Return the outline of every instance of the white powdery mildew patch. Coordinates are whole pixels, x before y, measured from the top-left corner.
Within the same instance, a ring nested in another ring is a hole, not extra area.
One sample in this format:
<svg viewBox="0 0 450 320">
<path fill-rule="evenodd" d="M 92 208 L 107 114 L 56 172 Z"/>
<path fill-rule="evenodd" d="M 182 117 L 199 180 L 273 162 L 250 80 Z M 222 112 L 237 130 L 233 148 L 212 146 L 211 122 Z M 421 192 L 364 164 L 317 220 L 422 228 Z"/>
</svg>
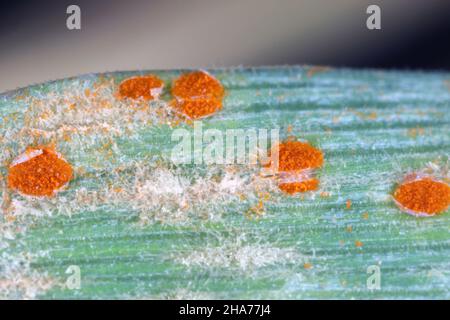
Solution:
<svg viewBox="0 0 450 320">
<path fill-rule="evenodd" d="M 106 197 L 117 204 L 126 203 L 139 212 L 141 223 L 147 223 L 162 222 L 168 224 L 183 222 L 188 222 L 190 218 L 201 218 L 211 220 L 221 219 L 224 210 L 217 210 L 233 201 L 238 201 L 243 194 L 249 197 L 256 196 L 257 190 L 273 191 L 275 188 L 272 181 L 259 176 L 243 167 L 236 166 L 225 168 L 219 166 L 209 168 L 207 176 L 197 176 L 189 179 L 176 170 L 162 167 L 154 168 L 137 165 L 134 179 L 127 184 L 120 185 L 121 192 L 107 192 Z"/>
<path fill-rule="evenodd" d="M 0 255 L 1 264 L 0 269 L 0 299 L 36 299 L 38 296 L 54 286 L 56 282 L 46 274 L 32 269 L 30 264 L 36 257 L 26 253 L 12 254 L 2 252 Z"/>
<path fill-rule="evenodd" d="M 0 173 L 0 195 L 1 193 L 0 202 L 0 250 L 7 249 L 10 245 L 10 241 L 14 241 L 20 234 L 24 233 L 27 228 L 27 224 L 16 223 L 16 219 L 11 213 L 11 205 L 12 201 L 6 189 L 5 183 L 2 183 L 2 177 Z"/>
<path fill-rule="evenodd" d="M 241 247 L 219 247 L 207 248 L 200 251 L 194 251 L 185 256 L 179 257 L 174 260 L 188 267 L 221 268 L 236 268 L 244 272 L 248 272 L 262 267 L 279 264 L 284 264 L 292 262 L 297 262 L 299 256 L 294 250 L 287 248 L 278 248 L 265 245 L 245 245 Z"/>
<path fill-rule="evenodd" d="M 190 250 L 190 252 L 180 252 L 172 255 L 171 257 L 175 262 L 183 265 L 189 268 L 201 268 L 210 269 L 221 268 L 234 270 L 251 275 L 261 268 L 269 266 L 280 265 L 293 264 L 297 265 L 306 262 L 308 259 L 294 248 L 290 247 L 278 247 L 261 241 L 251 242 L 246 239 L 245 233 L 241 233 L 235 240 L 225 239 L 221 241 L 223 244 L 219 246 L 210 246 L 196 250 Z"/>
<path fill-rule="evenodd" d="M 419 175 L 421 174 L 425 175 L 429 175 L 433 177 L 438 180 L 441 180 L 450 181 L 450 159 L 445 160 L 443 159 L 438 159 L 434 162 L 428 162 L 425 166 L 419 173 Z"/>
<path fill-rule="evenodd" d="M 3 196 L 0 205 L 2 209 L 0 220 L 0 299 L 33 299 L 52 287 L 56 284 L 55 280 L 50 277 L 45 273 L 32 269 L 31 262 L 46 253 L 32 254 L 24 252 L 18 253 L 9 253 L 10 244 L 14 241 L 15 247 L 24 245 L 20 239 L 20 235 L 26 232 L 32 220 L 30 217 L 41 216 L 43 213 L 25 203 L 25 202 Z M 3 195 L 7 194 L 3 185 Z"/>
<path fill-rule="evenodd" d="M 3 209 L 8 218 L 14 221 L 19 226 L 25 228 L 40 218 L 49 217 L 55 214 L 68 215 L 70 216 L 75 210 L 79 208 L 79 205 L 74 202 L 72 197 L 68 196 L 48 197 L 44 197 L 24 196 L 17 194 L 13 194 L 8 202 Z"/>
<path fill-rule="evenodd" d="M 13 221 L 6 221 L 6 218 L 3 216 L 0 220 L 0 251 L 6 249 L 10 246 L 9 242 L 16 239 L 17 234 L 23 232 L 24 228 L 20 228 L 20 230 L 18 226 L 15 226 Z"/>
<path fill-rule="evenodd" d="M 25 197 L 21 199 L 14 198 L 11 200 L 10 209 L 10 214 L 15 218 L 23 222 L 23 220 L 29 217 L 43 217 L 52 215 L 52 211 L 51 202 L 45 201 L 40 201 L 39 199 L 30 197 Z"/>
</svg>

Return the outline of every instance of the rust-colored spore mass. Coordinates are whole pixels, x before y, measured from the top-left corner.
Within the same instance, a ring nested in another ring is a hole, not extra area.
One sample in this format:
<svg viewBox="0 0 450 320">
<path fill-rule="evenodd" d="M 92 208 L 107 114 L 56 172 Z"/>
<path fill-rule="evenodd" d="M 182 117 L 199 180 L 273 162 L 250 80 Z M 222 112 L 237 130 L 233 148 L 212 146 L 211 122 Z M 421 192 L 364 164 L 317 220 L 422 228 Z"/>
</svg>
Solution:
<svg viewBox="0 0 450 320">
<path fill-rule="evenodd" d="M 196 119 L 208 116 L 218 111 L 222 108 L 222 100 L 225 94 L 223 86 L 216 78 L 204 71 L 197 71 L 189 73 L 183 74 L 175 80 L 172 86 L 171 92 L 175 99 L 171 102 L 171 106 L 186 116 L 192 119 Z"/>
<path fill-rule="evenodd" d="M 394 197 L 398 204 L 410 212 L 407 213 L 422 215 L 434 215 L 446 211 L 450 204 L 450 189 L 449 185 L 443 182 L 440 182 L 428 177 L 404 183 L 399 186 L 394 193 Z"/>
<path fill-rule="evenodd" d="M 291 195 L 297 193 L 317 190 L 319 185 L 319 180 L 314 178 L 309 180 L 297 182 L 281 183 L 278 186 L 281 190 Z"/>
<path fill-rule="evenodd" d="M 223 99 L 225 91 L 222 85 L 218 80 L 208 73 L 203 71 L 189 72 L 191 73 L 182 74 L 179 78 L 175 80 L 172 86 L 171 92 L 173 96 L 179 99 L 194 99 L 198 98 L 207 99 L 213 98 L 214 99 Z"/>
<path fill-rule="evenodd" d="M 154 75 L 148 75 L 146 76 L 132 77 L 121 82 L 119 86 L 119 96 L 122 98 L 128 98 L 135 99 L 142 98 L 145 100 L 150 100 L 157 99 L 161 93 L 164 86 L 164 82 L 158 77 Z"/>
<path fill-rule="evenodd" d="M 28 148 L 24 155 L 20 156 L 21 160 L 13 164 L 9 167 L 8 180 L 8 186 L 13 189 L 17 190 L 23 194 L 35 196 L 53 196 L 55 192 L 66 184 L 72 179 L 73 173 L 72 166 L 59 156 L 53 149 L 46 147 L 40 148 Z M 38 152 L 36 155 L 32 153 Z"/>
<path fill-rule="evenodd" d="M 323 157 L 323 153 L 309 144 L 304 142 L 296 141 L 287 141 L 280 144 L 278 148 L 279 156 L 279 171 L 298 171 L 308 169 L 313 169 L 321 167 L 323 164 L 324 159 Z"/>
<path fill-rule="evenodd" d="M 300 192 L 304 192 L 318 190 L 319 180 L 313 177 L 313 170 L 323 166 L 324 158 L 322 151 L 313 147 L 309 143 L 297 141 L 285 141 L 276 147 L 275 151 L 278 151 L 278 166 L 279 188 L 283 191 L 289 194 L 294 194 Z M 274 164 L 272 159 L 265 167 L 270 167 Z"/>
<path fill-rule="evenodd" d="M 221 100 L 213 99 L 189 99 L 185 100 L 173 100 L 171 103 L 172 107 L 178 110 L 185 115 L 192 119 L 196 119 L 208 116 L 216 112 L 222 108 L 222 104 Z"/>
</svg>

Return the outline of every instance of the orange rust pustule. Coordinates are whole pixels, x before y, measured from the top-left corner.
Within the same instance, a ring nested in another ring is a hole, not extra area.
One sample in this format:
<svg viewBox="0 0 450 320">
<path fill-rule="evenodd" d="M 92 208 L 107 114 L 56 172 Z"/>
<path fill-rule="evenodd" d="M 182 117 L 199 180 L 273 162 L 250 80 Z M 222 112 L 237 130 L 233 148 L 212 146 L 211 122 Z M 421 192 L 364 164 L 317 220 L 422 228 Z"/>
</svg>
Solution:
<svg viewBox="0 0 450 320">
<path fill-rule="evenodd" d="M 309 180 L 298 182 L 281 183 L 277 186 L 283 191 L 289 194 L 293 194 L 301 192 L 313 191 L 318 189 L 319 184 L 319 180 L 315 178 Z"/>
<path fill-rule="evenodd" d="M 300 192 L 304 192 L 317 190 L 319 185 L 319 180 L 312 177 L 312 173 L 307 170 L 318 168 L 322 166 L 324 161 L 324 157 L 322 151 L 313 147 L 309 143 L 297 141 L 293 141 L 287 140 L 275 147 L 275 151 L 278 151 L 278 172 L 280 180 L 278 185 L 281 190 L 289 194 L 294 194 Z M 270 167 L 273 165 L 272 161 L 265 165 L 266 167 Z"/>
<path fill-rule="evenodd" d="M 128 98 L 135 99 L 142 98 L 145 100 L 152 100 L 157 98 L 161 92 L 164 86 L 164 82 L 158 77 L 154 75 L 148 75 L 146 76 L 132 77 L 121 82 L 119 86 L 119 96 L 122 98 Z"/>
<path fill-rule="evenodd" d="M 281 144 L 279 148 L 279 171 L 291 171 L 307 169 L 312 168 L 317 168 L 322 166 L 323 162 L 323 153 L 309 144 L 298 141 L 288 141 Z"/>
<path fill-rule="evenodd" d="M 72 166 L 59 156 L 53 149 L 47 147 L 27 148 L 25 155 L 27 159 L 21 163 L 13 164 L 9 167 L 8 180 L 8 185 L 11 189 L 15 189 L 24 194 L 35 196 L 52 196 L 59 189 L 69 182 L 73 176 Z M 34 156 L 27 156 L 33 152 L 41 150 L 41 154 Z"/>
<path fill-rule="evenodd" d="M 208 116 L 218 111 L 222 108 L 222 101 L 217 99 L 190 99 L 177 101 L 175 98 L 171 103 L 172 108 L 173 107 L 185 115 L 192 119 L 197 119 Z"/>
<path fill-rule="evenodd" d="M 278 156 L 279 160 L 278 167 L 278 171 L 282 172 L 295 171 L 299 171 L 307 169 L 312 169 L 321 167 L 323 165 L 324 159 L 322 151 L 313 147 L 309 143 L 297 141 L 285 141 L 278 146 Z"/>
<path fill-rule="evenodd" d="M 215 78 L 206 72 L 200 71 L 197 71 L 183 74 L 173 82 L 171 92 L 175 99 L 171 102 L 171 106 L 179 111 L 183 114 L 191 119 L 196 119 L 208 116 L 218 111 L 222 108 L 222 100 L 225 94 L 222 84 Z"/>
<path fill-rule="evenodd" d="M 438 214 L 446 211 L 450 204 L 450 189 L 449 185 L 443 182 L 436 181 L 428 177 L 409 182 L 405 182 L 398 187 L 394 193 L 394 198 L 400 205 L 413 213 L 419 214 L 432 215 Z"/>
<path fill-rule="evenodd" d="M 179 99 L 192 99 L 199 98 L 208 99 L 212 98 L 221 100 L 224 96 L 225 92 L 223 87 L 221 83 L 215 78 L 206 72 L 202 71 L 195 71 L 188 73 L 182 74 L 179 78 L 174 81 L 171 90 L 173 96 Z"/>
</svg>

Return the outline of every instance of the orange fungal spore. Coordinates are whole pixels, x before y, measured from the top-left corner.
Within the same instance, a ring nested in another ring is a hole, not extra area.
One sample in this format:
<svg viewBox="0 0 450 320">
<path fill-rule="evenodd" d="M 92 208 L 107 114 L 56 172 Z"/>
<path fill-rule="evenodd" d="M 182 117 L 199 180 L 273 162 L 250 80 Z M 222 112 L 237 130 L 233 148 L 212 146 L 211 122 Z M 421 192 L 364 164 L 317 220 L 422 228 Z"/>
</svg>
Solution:
<svg viewBox="0 0 450 320">
<path fill-rule="evenodd" d="M 128 98 L 135 99 L 142 98 L 145 100 L 150 100 L 157 99 L 161 93 L 164 86 L 164 82 L 160 78 L 155 75 L 148 75 L 146 76 L 142 76 L 134 77 L 126 79 L 120 83 L 119 88 L 119 96 L 122 98 Z"/>
<path fill-rule="evenodd" d="M 197 119 L 208 116 L 216 112 L 222 108 L 222 104 L 221 100 L 215 99 L 194 99 L 178 100 L 174 99 L 171 103 L 171 106 L 190 118 L 193 119 Z"/>
<path fill-rule="evenodd" d="M 313 177 L 313 170 L 322 166 L 324 161 L 323 153 L 306 142 L 295 141 L 287 140 L 275 147 L 278 154 L 278 167 L 277 169 L 279 181 L 278 185 L 281 190 L 289 194 L 294 194 L 300 192 L 304 192 L 317 190 L 319 185 L 319 180 Z M 268 167 L 272 166 L 274 164 L 273 159 L 265 166 Z"/>
<path fill-rule="evenodd" d="M 278 149 L 279 155 L 279 171 L 297 171 L 307 169 L 312 169 L 317 168 L 322 166 L 323 162 L 323 153 L 319 150 L 310 145 L 310 144 L 298 141 L 287 141 L 280 144 Z"/>
<path fill-rule="evenodd" d="M 188 73 L 182 74 L 179 78 L 174 81 L 171 90 L 171 92 L 175 99 L 171 103 L 172 106 L 186 116 L 192 119 L 196 119 L 211 115 L 222 108 L 222 100 L 225 94 L 224 88 L 218 80 L 208 73 L 203 71 L 196 71 Z"/>
<path fill-rule="evenodd" d="M 424 177 L 411 181 L 407 181 L 401 184 L 394 192 L 394 199 L 401 209 L 410 214 L 420 216 L 429 216 L 441 213 L 447 210 L 450 204 L 450 187 L 447 183 L 434 180 L 430 177 Z"/>
<path fill-rule="evenodd" d="M 281 183 L 278 186 L 281 190 L 289 194 L 294 194 L 300 192 L 305 192 L 310 191 L 317 190 L 319 185 L 319 180 L 315 178 L 309 180 L 297 182 Z"/>
<path fill-rule="evenodd" d="M 35 148 L 28 148 L 25 153 L 16 158 L 10 166 L 8 176 L 8 186 L 12 189 L 17 190 L 23 194 L 35 196 L 51 196 L 62 187 L 68 183 L 72 179 L 73 173 L 71 165 L 67 162 L 55 151 L 51 148 L 47 147 L 37 147 Z"/>
<path fill-rule="evenodd" d="M 349 198 L 346 202 L 346 209 L 351 209 L 352 203 L 352 202 Z"/>
<path fill-rule="evenodd" d="M 222 99 L 224 95 L 224 89 L 222 85 L 218 80 L 208 73 L 203 71 L 196 71 L 188 73 L 182 74 L 179 78 L 175 80 L 172 86 L 171 92 L 173 96 L 182 99 L 209 98 Z"/>
</svg>

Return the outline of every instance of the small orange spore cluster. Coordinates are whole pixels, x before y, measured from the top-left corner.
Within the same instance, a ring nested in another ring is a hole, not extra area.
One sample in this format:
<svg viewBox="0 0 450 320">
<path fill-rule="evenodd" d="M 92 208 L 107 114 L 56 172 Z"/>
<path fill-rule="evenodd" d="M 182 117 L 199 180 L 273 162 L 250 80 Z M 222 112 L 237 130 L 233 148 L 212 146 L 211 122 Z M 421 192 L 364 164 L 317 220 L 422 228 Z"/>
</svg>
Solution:
<svg viewBox="0 0 450 320">
<path fill-rule="evenodd" d="M 279 171 L 298 171 L 308 169 L 313 169 L 321 167 L 323 164 L 323 153 L 319 150 L 315 148 L 308 143 L 297 141 L 287 141 L 280 144 L 278 149 L 279 155 Z"/>
<path fill-rule="evenodd" d="M 171 103 L 172 107 L 178 110 L 186 116 L 192 119 L 196 119 L 211 115 L 222 108 L 222 100 L 225 94 L 225 91 L 222 85 L 218 80 L 208 73 L 203 71 L 196 71 L 184 74 L 183 74 L 173 82 L 171 92 L 175 99 Z"/>
<path fill-rule="evenodd" d="M 121 82 L 119 86 L 119 94 L 120 98 L 126 98 L 135 99 L 142 98 L 145 100 L 150 100 L 157 99 L 161 93 L 164 86 L 164 82 L 160 78 L 155 75 L 149 75 L 145 76 L 141 76 L 129 78 Z"/>
<path fill-rule="evenodd" d="M 196 71 L 188 73 L 182 74 L 179 78 L 174 81 L 171 91 L 172 95 L 178 98 L 183 99 L 210 98 L 222 99 L 224 95 L 224 88 L 218 80 L 208 73 L 204 71 Z"/>
<path fill-rule="evenodd" d="M 279 183 L 278 187 L 283 191 L 289 194 L 293 194 L 301 192 L 305 192 L 310 191 L 317 190 L 319 185 L 319 180 L 315 178 L 304 181 L 298 182 Z"/>
<path fill-rule="evenodd" d="M 447 183 L 434 180 L 430 177 L 424 177 L 410 181 L 406 181 L 398 187 L 394 193 L 394 198 L 399 206 L 408 213 L 415 215 L 434 215 L 446 211 L 450 204 L 450 187 Z"/>
<path fill-rule="evenodd" d="M 173 100 L 170 105 L 183 113 L 183 114 L 191 119 L 196 119 L 204 117 L 210 115 L 214 113 L 222 108 L 222 104 L 221 100 L 211 99 L 185 99 L 181 100 Z"/>
<path fill-rule="evenodd" d="M 56 191 L 68 183 L 73 178 L 73 171 L 71 165 L 64 160 L 56 151 L 49 147 L 30 147 L 10 165 L 8 176 L 8 186 L 13 189 L 17 190 L 23 194 L 35 196 L 50 196 L 54 195 Z"/>
<path fill-rule="evenodd" d="M 279 183 L 278 185 L 281 190 L 289 194 L 294 194 L 299 192 L 303 192 L 317 190 L 319 185 L 319 180 L 313 177 L 313 169 L 317 169 L 323 165 L 324 159 L 322 151 L 315 148 L 308 143 L 297 141 L 285 141 L 277 146 L 278 158 L 278 169 Z M 272 159 L 265 167 L 269 167 L 273 165 Z"/>
</svg>

